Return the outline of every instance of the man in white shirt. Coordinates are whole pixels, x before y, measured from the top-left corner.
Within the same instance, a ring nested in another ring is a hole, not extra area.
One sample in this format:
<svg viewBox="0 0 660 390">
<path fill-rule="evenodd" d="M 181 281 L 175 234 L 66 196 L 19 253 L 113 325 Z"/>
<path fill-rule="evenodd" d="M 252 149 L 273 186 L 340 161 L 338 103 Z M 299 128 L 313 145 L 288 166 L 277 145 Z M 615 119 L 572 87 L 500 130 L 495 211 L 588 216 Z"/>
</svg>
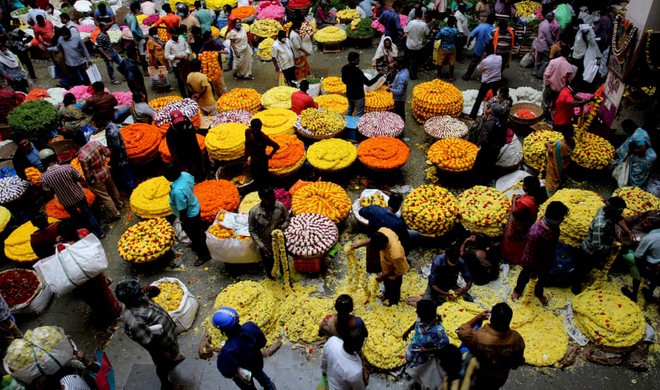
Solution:
<svg viewBox="0 0 660 390">
<path fill-rule="evenodd" d="M 414 19 L 408 23 L 404 30 L 407 37 L 406 42 L 406 55 L 410 62 L 410 80 L 416 80 L 419 66 L 424 61 L 422 53 L 424 39 L 429 35 L 429 29 L 426 23 L 421 20 L 423 12 L 422 12 L 421 8 L 415 9 Z"/>
<path fill-rule="evenodd" d="M 366 13 L 361 7 L 357 6 L 356 2 L 354 1 L 350 1 L 348 4 L 349 9 L 354 9 L 359 13 L 360 17 L 360 19 L 367 18 Z"/>
<path fill-rule="evenodd" d="M 36 22 L 36 17 L 39 15 L 43 16 L 45 20 L 49 17 L 46 11 L 37 7 L 36 3 L 32 2 L 30 5 L 30 9 L 28 13 L 28 23 L 31 27 L 32 26 L 37 23 Z"/>
<path fill-rule="evenodd" d="M 468 24 L 468 19 L 466 15 L 467 6 L 463 2 L 458 5 L 458 9 L 454 15 L 457 21 L 457 29 L 459 30 L 459 34 L 456 40 L 456 53 L 457 61 L 462 58 L 462 53 L 463 49 L 467 42 L 467 40 L 470 35 Z"/>
<path fill-rule="evenodd" d="M 492 44 L 486 46 L 485 57 L 477 67 L 477 70 L 481 72 L 481 79 L 482 83 L 470 114 L 470 118 L 476 119 L 480 105 L 489 90 L 492 90 L 493 96 L 496 96 L 502 80 L 501 73 L 502 66 L 503 64 L 502 57 L 494 53 L 494 48 Z"/>
<path fill-rule="evenodd" d="M 366 337 L 365 330 L 359 326 L 351 329 L 344 339 L 334 336 L 330 337 L 323 347 L 322 361 L 321 366 L 323 375 L 327 380 L 329 390 L 357 390 L 366 389 L 368 382 L 368 376 L 364 374 L 362 362 L 359 355 Z"/>
<path fill-rule="evenodd" d="M 293 51 L 290 42 L 286 36 L 286 32 L 281 29 L 278 33 L 277 39 L 273 45 L 271 51 L 272 61 L 277 73 L 281 72 L 284 76 L 288 85 L 295 87 L 295 61 Z"/>
<path fill-rule="evenodd" d="M 167 60 L 171 61 L 174 73 L 176 77 L 180 93 L 183 98 L 187 97 L 186 86 L 187 77 L 190 70 L 188 58 L 191 54 L 190 46 L 186 40 L 179 37 L 180 31 L 175 28 L 170 29 L 171 39 L 165 44 L 164 51 L 164 55 Z"/>
</svg>

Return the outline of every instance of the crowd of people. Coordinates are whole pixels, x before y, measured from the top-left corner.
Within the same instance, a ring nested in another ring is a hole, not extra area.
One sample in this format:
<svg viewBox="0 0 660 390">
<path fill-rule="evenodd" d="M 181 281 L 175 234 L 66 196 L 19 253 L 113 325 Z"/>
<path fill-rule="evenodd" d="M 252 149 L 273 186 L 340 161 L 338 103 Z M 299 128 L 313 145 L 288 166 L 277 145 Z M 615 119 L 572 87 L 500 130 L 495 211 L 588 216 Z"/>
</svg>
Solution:
<svg viewBox="0 0 660 390">
<path fill-rule="evenodd" d="M 90 96 L 83 101 L 66 92 L 60 111 L 63 137 L 76 143 L 82 174 L 70 165 L 59 163 L 53 147 L 26 136 L 17 136 L 13 164 L 18 176 L 26 179 L 25 168 L 40 170 L 43 196 L 55 196 L 72 218 L 50 224 L 45 214 L 35 210 L 29 219 L 37 230 L 30 238 L 31 248 L 40 259 L 54 255 L 59 245 L 76 242 L 92 234 L 103 240 L 109 233 L 109 224 L 120 219 L 126 200 L 137 184 L 119 127 L 130 116 L 135 123 L 151 123 L 156 113 L 148 104 L 148 67 L 163 67 L 174 74 L 180 96 L 195 99 L 203 116 L 218 114 L 217 98 L 226 92 L 223 73 L 210 82 L 197 55 L 213 51 L 220 71 L 227 56 L 236 80 L 253 80 L 253 41 L 228 4 L 221 12 L 228 20 L 226 37 L 213 37 L 211 29 L 219 15 L 197 0 L 193 8 L 163 4 L 160 11 L 151 0 L 130 2 L 128 15 L 120 22 L 111 8 L 102 2 L 90 14 L 98 29 L 89 47 L 68 14 L 30 0 L 28 20 L 35 37 L 26 36 L 17 19 L 11 19 L 0 34 L 0 74 L 15 91 L 26 92 L 36 77 L 28 50 L 39 50 L 50 60 L 63 88 L 88 84 Z M 521 195 L 514 195 L 501 242 L 484 234 L 465 234 L 432 259 L 425 292 L 415 300 L 417 320 L 403 336 L 410 341 L 405 354 L 405 373 L 411 385 L 438 389 L 444 381 L 450 388 L 501 388 L 511 371 L 524 363 L 525 341 L 510 325 L 514 314 L 508 303 L 498 303 L 455 329 L 445 329 L 437 308 L 451 300 L 473 301 L 472 287 L 497 280 L 502 263 L 522 266 L 510 298 L 517 302 L 531 279 L 536 279 L 534 294 L 545 307 L 549 300 L 545 293 L 568 206 L 553 200 L 540 217 L 538 208 L 564 184 L 574 143 L 574 109 L 591 101 L 577 92 L 593 92 L 603 80 L 602 65 L 607 59 L 614 15 L 607 12 L 590 24 L 578 19 L 568 1 L 546 1 L 533 52 L 533 76 L 543 80 L 543 117 L 565 138 L 548 144 L 545 186 L 534 175 L 523 178 Z M 371 63 L 378 73 L 368 78 L 360 67 L 360 53 L 349 52 L 340 76 L 346 87 L 347 115 L 359 117 L 365 113 L 365 89 L 381 81 L 393 95 L 395 111 L 405 122 L 409 83 L 430 69 L 438 77 L 454 83 L 456 61 L 471 59 L 462 80 L 471 80 L 475 71 L 480 73 L 480 88 L 468 116 L 473 121 L 467 137 L 480 147 L 473 170 L 475 183 L 491 185 L 496 177 L 495 163 L 506 141 L 511 100 L 505 77 L 515 46 L 515 34 L 508 21 L 517 11 L 511 0 L 469 2 L 437 0 L 427 5 L 416 3 L 410 8 L 396 0 L 389 8 L 383 0 L 366 0 L 348 5 L 363 17 L 376 20 L 385 27 Z M 660 282 L 660 217 L 656 210 L 627 220 L 623 215 L 627 202 L 612 195 L 597 212 L 575 256 L 575 268 L 569 280 L 573 294 L 580 294 L 593 268 L 601 268 L 619 240 L 633 283 L 621 291 L 635 302 L 643 280 L 649 285 L 640 291 L 649 301 Z M 75 289 L 99 320 L 107 324 L 120 317 L 126 334 L 150 353 L 163 389 L 183 388 L 169 379 L 170 373 L 184 358 L 180 351 L 173 320 L 164 309 L 150 299 L 160 292 L 135 280 L 120 281 L 111 291 L 112 280 L 102 273 Z M 164 168 L 164 177 L 170 182 L 169 205 L 191 242 L 197 268 L 211 259 L 194 185 L 209 176 L 209 164 L 198 145 L 195 126 L 181 111 L 174 109 L 164 138 L 173 161 Z M 352 251 L 366 246 L 366 268 L 383 287 L 382 302 L 390 306 L 401 304 L 403 279 L 413 268 L 408 254 L 420 245 L 421 235 L 407 226 L 401 215 L 402 195 L 392 192 L 387 205 L 361 207 L 358 214 L 368 221 L 368 239 L 351 245 Z M 318 335 L 327 337 L 321 359 L 322 384 L 328 389 L 363 389 L 369 384 L 369 372 L 361 352 L 370 329 L 354 313 L 353 299 L 344 293 L 335 300 L 336 313 L 322 318 Z M 245 131 L 245 162 L 255 182 L 260 202 L 249 211 L 247 228 L 262 260 L 266 278 L 274 279 L 272 231 L 286 229 L 290 221 L 289 210 L 276 199 L 267 164 L 281 146 L 262 131 L 262 121 L 253 118 Z M 254 379 L 266 390 L 276 386 L 264 370 L 262 351 L 267 339 L 254 322 L 241 323 L 237 308 L 223 307 L 214 312 L 211 323 L 228 339 L 218 353 L 217 370 L 240 388 L 254 388 Z M 297 12 L 288 31 L 279 30 L 271 52 L 273 67 L 286 84 L 300 89 L 291 96 L 291 109 L 296 113 L 318 106 L 309 94 L 311 38 L 300 33 L 305 16 Z M 624 164 L 629 171 L 626 185 L 646 187 L 656 158 L 649 134 L 629 118 L 620 125 L 629 138 L 617 149 L 613 167 Z M 115 65 L 132 93 L 132 107 L 116 108 L 118 102 L 101 81 L 89 80 L 94 52 L 103 60 L 111 85 L 123 83 L 115 74 Z M 14 339 L 22 336 L 0 295 L 0 352 Z M 328 2 L 321 0 L 313 12 L 317 27 L 337 24 Z M 112 42 L 108 31 L 123 22 L 127 27 L 119 45 Z M 81 187 L 82 182 L 95 195 L 102 214 L 94 213 Z M 145 35 L 136 17 L 156 15 L 161 15 Z M 87 385 L 68 375 L 60 380 L 64 388 L 87 389 Z M 105 132 L 106 145 L 84 136 L 88 129 Z M 462 347 L 451 346 L 446 332 L 456 331 Z M 409 18 L 405 28 L 399 23 L 402 12 Z M 468 17 L 481 22 L 470 31 Z M 165 42 L 159 29 L 167 31 Z M 489 92 L 494 96 L 483 105 Z"/>
</svg>

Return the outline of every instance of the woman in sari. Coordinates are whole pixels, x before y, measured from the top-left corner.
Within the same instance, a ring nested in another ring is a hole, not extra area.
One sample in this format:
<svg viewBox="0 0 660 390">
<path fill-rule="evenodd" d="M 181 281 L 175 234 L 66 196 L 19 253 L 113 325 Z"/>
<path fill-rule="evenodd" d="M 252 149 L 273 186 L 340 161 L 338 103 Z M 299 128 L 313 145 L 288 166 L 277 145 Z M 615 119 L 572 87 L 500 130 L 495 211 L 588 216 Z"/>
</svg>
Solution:
<svg viewBox="0 0 660 390">
<path fill-rule="evenodd" d="M 234 78 L 241 79 L 253 80 L 252 71 L 252 48 L 248 39 L 247 32 L 242 27 L 241 21 L 236 18 L 234 25 L 229 34 L 229 37 L 234 58 L 233 64 Z"/>
<path fill-rule="evenodd" d="M 627 157 L 630 167 L 628 186 L 644 187 L 648 180 L 653 165 L 657 157 L 656 153 L 652 148 L 649 134 L 630 119 L 627 119 L 622 122 L 622 128 L 629 136 L 623 144 L 616 150 L 618 162 L 623 163 Z"/>
<path fill-rule="evenodd" d="M 295 78 L 297 82 L 307 77 L 311 74 L 310 66 L 307 60 L 307 56 L 311 55 L 311 52 L 306 51 L 300 31 L 302 24 L 300 20 L 294 20 L 289 33 L 289 40 L 291 44 L 295 62 Z"/>
<path fill-rule="evenodd" d="M 511 263 L 521 265 L 521 258 L 526 244 L 528 230 L 537 219 L 539 205 L 547 199 L 537 177 L 533 176 L 528 176 L 523 179 L 523 195 L 514 195 L 512 199 L 511 210 L 504 234 L 500 256 Z"/>
<path fill-rule="evenodd" d="M 548 142 L 546 146 L 548 155 L 548 160 L 546 168 L 546 191 L 548 196 L 552 196 L 560 187 L 562 183 L 566 180 L 566 172 L 570 164 L 571 155 L 575 145 L 574 139 L 572 134 L 564 134 L 564 139 L 557 141 Z"/>
<path fill-rule="evenodd" d="M 6 79 L 15 91 L 27 93 L 28 83 L 27 73 L 22 69 L 18 59 L 14 53 L 10 51 L 10 44 L 7 38 L 3 37 L 0 41 L 0 76 Z"/>
<path fill-rule="evenodd" d="M 391 37 L 387 36 L 383 36 L 377 48 L 374 56 L 372 60 L 372 66 L 376 68 L 379 72 L 383 69 L 387 69 L 386 77 L 387 81 L 391 82 L 396 74 L 396 70 L 395 66 L 398 55 L 398 51 L 396 45 L 393 44 Z"/>
<path fill-rule="evenodd" d="M 71 93 L 65 93 L 63 100 L 63 105 L 60 111 L 62 118 L 64 130 L 63 136 L 68 139 L 72 139 L 72 134 L 77 131 L 82 131 L 82 129 L 90 124 L 91 117 L 84 113 L 76 105 L 76 97 Z"/>
<path fill-rule="evenodd" d="M 337 298 L 334 307 L 337 312 L 336 316 L 331 314 L 324 317 L 319 327 L 319 336 L 336 336 L 343 339 L 351 330 L 357 327 L 364 328 L 365 335 L 368 335 L 367 329 L 365 324 L 361 318 L 351 314 L 353 311 L 354 307 L 352 298 L 346 294 L 342 294 Z"/>
</svg>

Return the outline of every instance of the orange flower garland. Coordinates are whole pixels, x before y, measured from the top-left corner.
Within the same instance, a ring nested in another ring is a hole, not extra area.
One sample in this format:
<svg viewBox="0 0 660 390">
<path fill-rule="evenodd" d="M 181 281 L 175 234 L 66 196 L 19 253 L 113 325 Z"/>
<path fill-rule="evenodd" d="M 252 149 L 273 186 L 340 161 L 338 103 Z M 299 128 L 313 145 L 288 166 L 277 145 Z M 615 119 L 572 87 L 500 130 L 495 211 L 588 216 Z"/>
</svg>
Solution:
<svg viewBox="0 0 660 390">
<path fill-rule="evenodd" d="M 155 126 L 146 124 L 136 123 L 125 127 L 120 130 L 122 136 L 124 140 L 129 161 L 135 163 L 141 163 L 149 161 L 157 154 L 160 143 L 162 139 L 160 129 Z"/>
<path fill-rule="evenodd" d="M 48 217 L 62 220 L 70 217 L 70 215 L 61 204 L 57 199 L 52 199 L 46 204 L 45 208 L 45 212 Z M 86 188 L 83 189 L 88 205 L 91 205 L 95 199 L 95 195 L 91 191 Z"/>
<path fill-rule="evenodd" d="M 166 164 L 172 162 L 172 157 L 169 150 L 166 139 L 163 139 L 160 143 L 158 150 L 161 156 L 162 161 Z M 196 137 L 200 150 L 204 153 L 206 149 L 205 144 L 205 137 L 199 134 L 196 134 Z"/>
<path fill-rule="evenodd" d="M 357 151 L 358 158 L 365 166 L 379 170 L 398 169 L 406 163 L 409 156 L 410 150 L 404 142 L 394 137 L 382 136 L 367 139 L 359 144 Z"/>
<path fill-rule="evenodd" d="M 218 53 L 210 51 L 205 51 L 200 54 L 198 58 L 201 62 L 202 68 L 201 70 L 203 74 L 207 75 L 208 80 L 210 83 L 218 80 L 222 76 L 223 72 L 218 60 Z"/>
<path fill-rule="evenodd" d="M 418 84 L 413 90 L 412 107 L 414 119 L 421 124 L 432 117 L 442 115 L 458 116 L 462 112 L 463 106 L 463 97 L 461 92 L 453 85 L 437 79 L 431 81 Z"/>
<path fill-rule="evenodd" d="M 394 105 L 393 94 L 387 91 L 387 88 L 384 86 L 372 91 L 365 93 L 365 112 L 388 111 L 394 109 Z"/>
<path fill-rule="evenodd" d="M 347 217 L 351 207 L 351 202 L 345 190 L 340 186 L 334 183 L 318 181 L 297 189 L 293 195 L 292 202 L 292 210 L 294 215 L 308 213 L 319 214 L 331 219 L 335 224 L 339 223 Z"/>
<path fill-rule="evenodd" d="M 183 99 L 183 98 L 179 96 L 167 96 L 163 97 L 156 98 L 148 102 L 148 104 L 156 111 L 158 111 L 164 107 L 168 104 L 172 102 L 176 102 L 184 100 Z"/>
<path fill-rule="evenodd" d="M 240 20 L 251 16 L 256 14 L 257 12 L 255 8 L 251 6 L 241 6 L 236 8 L 235 8 L 231 11 L 231 15 L 235 17 Z"/>
<path fill-rule="evenodd" d="M 219 211 L 223 209 L 232 212 L 238 208 L 239 202 L 239 193 L 237 187 L 227 180 L 207 180 L 194 185 L 194 193 L 198 198 L 200 205 L 200 214 L 202 221 L 208 222 L 212 222 Z"/>
<path fill-rule="evenodd" d="M 222 95 L 217 101 L 217 104 L 219 112 L 233 110 L 244 110 L 252 112 L 253 114 L 257 112 L 261 109 L 261 95 L 255 90 L 251 88 L 235 88 L 230 91 Z"/>
<path fill-rule="evenodd" d="M 428 149 L 428 158 L 431 163 L 446 171 L 459 172 L 464 172 L 472 168 L 478 152 L 478 147 L 474 144 L 466 140 L 455 138 L 446 138 L 436 142 Z"/>
<path fill-rule="evenodd" d="M 26 97 L 23 103 L 34 100 L 41 100 L 49 97 L 48 91 L 45 89 L 34 88 L 28 92 Z"/>
<path fill-rule="evenodd" d="M 276 175 L 285 175 L 296 170 L 304 164 L 305 160 L 305 152 L 304 143 L 294 135 L 279 134 L 271 137 L 280 147 L 278 150 L 268 162 L 269 171 Z M 266 154 L 271 153 L 272 149 L 271 147 L 267 147 Z"/>
</svg>

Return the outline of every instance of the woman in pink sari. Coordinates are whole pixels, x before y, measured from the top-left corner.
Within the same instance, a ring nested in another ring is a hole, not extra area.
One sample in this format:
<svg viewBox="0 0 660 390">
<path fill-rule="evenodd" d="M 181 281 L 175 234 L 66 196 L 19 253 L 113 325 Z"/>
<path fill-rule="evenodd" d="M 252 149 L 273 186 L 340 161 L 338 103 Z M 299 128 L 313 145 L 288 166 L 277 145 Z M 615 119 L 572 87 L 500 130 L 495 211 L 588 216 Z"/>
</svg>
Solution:
<svg viewBox="0 0 660 390">
<path fill-rule="evenodd" d="M 539 205 L 543 203 L 546 199 L 546 194 L 541 186 L 538 178 L 534 176 L 526 176 L 523 181 L 523 195 L 514 195 L 512 199 L 512 209 L 505 230 L 500 255 L 505 260 L 511 263 L 520 265 L 521 259 L 526 243 L 528 230 L 537 219 Z"/>
</svg>

